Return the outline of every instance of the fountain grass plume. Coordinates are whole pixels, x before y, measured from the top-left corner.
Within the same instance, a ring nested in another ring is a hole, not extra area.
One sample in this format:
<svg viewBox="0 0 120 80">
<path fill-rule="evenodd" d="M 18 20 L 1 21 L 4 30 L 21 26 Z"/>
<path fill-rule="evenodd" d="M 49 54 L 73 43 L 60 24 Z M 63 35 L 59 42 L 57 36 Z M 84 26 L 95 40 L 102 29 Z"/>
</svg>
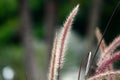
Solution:
<svg viewBox="0 0 120 80">
<path fill-rule="evenodd" d="M 66 20 L 66 21 L 63 26 L 63 27 L 60 32 L 61 33 L 57 33 L 57 34 L 54 41 L 54 45 L 52 50 L 52 54 L 50 67 L 48 80 L 59 80 L 60 69 L 62 68 L 63 64 L 63 62 L 65 54 L 66 47 L 67 41 L 71 27 L 71 26 L 73 22 L 74 18 L 78 11 L 79 5 L 77 5 L 70 14 Z"/>
<path fill-rule="evenodd" d="M 101 60 L 101 58 L 103 62 L 105 58 L 103 60 L 102 58 L 104 57 L 102 57 L 104 54 L 104 52 L 107 47 L 106 43 L 105 43 L 104 39 L 103 39 L 100 46 L 100 52 L 101 52 L 99 60 Z M 96 35 L 98 42 L 99 43 L 102 37 L 102 35 L 99 29 L 100 28 L 96 28 L 96 29 L 95 33 L 96 31 Z M 105 71 L 104 69 L 104 72 L 113 70 L 113 67 L 111 63 L 106 69 Z M 107 79 L 112 80 L 114 80 L 113 77 L 109 76 L 108 75 Z M 110 54 L 106 54 L 108 55 L 106 56 L 110 58 L 111 55 Z M 97 64 L 98 66 L 100 65 L 98 64 Z M 98 62 L 99 62 L 99 61 L 98 60 Z"/>
<path fill-rule="evenodd" d="M 105 60 L 104 61 L 101 65 L 102 66 L 99 66 L 96 70 L 96 74 L 100 74 L 101 73 L 111 64 L 119 59 L 120 59 L 120 51 L 116 52 L 107 59 Z"/>
<path fill-rule="evenodd" d="M 98 75 L 96 75 L 87 79 L 88 80 L 103 80 L 107 77 L 110 76 L 114 76 L 112 77 L 117 76 L 115 77 L 120 76 L 120 71 L 107 71 L 109 72 L 102 73 Z M 115 80 L 116 80 L 116 79 L 115 78 Z"/>
<path fill-rule="evenodd" d="M 99 59 L 97 65 L 99 66 L 96 68 L 96 72 L 95 75 L 89 78 L 88 77 L 88 73 L 90 66 L 91 52 L 90 53 L 88 57 L 87 56 L 88 60 L 87 65 L 86 67 L 86 71 L 85 74 L 87 77 L 85 77 L 85 80 L 99 80 L 103 79 L 112 80 L 116 79 L 112 76 L 120 76 L 120 71 L 114 71 L 111 64 L 117 60 L 120 59 L 120 51 L 115 52 L 115 51 L 120 44 L 120 36 L 119 36 L 113 40 L 113 42 L 108 46 L 106 45 L 104 40 L 103 38 L 110 22 L 111 22 L 112 17 L 114 14 L 118 6 L 117 4 L 117 6 L 111 17 L 109 22 L 108 23 L 107 27 L 104 32 L 103 35 L 101 33 L 99 29 L 97 27 L 96 31 L 96 35 L 99 43 L 99 45 L 96 50 L 97 52 L 100 46 L 101 54 L 99 55 L 101 55 Z M 72 11 L 66 20 L 62 28 L 59 33 L 58 31 L 57 33 L 56 33 L 53 45 L 51 60 L 49 72 L 48 80 L 59 80 L 60 71 L 63 65 L 65 53 L 67 44 L 70 31 L 72 23 L 73 23 L 74 18 L 78 11 L 79 5 L 77 5 Z M 78 75 L 78 80 L 80 80 L 80 73 L 82 66 L 83 61 L 82 61 Z M 94 55 L 93 59 L 94 61 L 94 57 L 95 57 Z M 119 3 L 120 5 L 120 0 Z"/>
<path fill-rule="evenodd" d="M 98 43 L 99 43 L 102 37 L 102 35 L 98 27 L 96 28 L 95 33 L 96 33 L 96 37 L 97 37 Z M 106 44 L 105 42 L 104 39 L 102 41 L 100 46 L 100 51 L 101 51 L 101 53 L 103 53 L 106 47 Z M 102 54 L 101 55 L 102 55 Z"/>
<path fill-rule="evenodd" d="M 120 44 L 120 36 L 118 36 L 118 37 L 114 39 L 112 43 L 107 47 L 103 53 L 103 54 L 98 62 L 98 66 L 100 66 L 104 60 L 105 59 L 107 59 L 111 53 L 113 53 L 115 50 Z"/>
</svg>

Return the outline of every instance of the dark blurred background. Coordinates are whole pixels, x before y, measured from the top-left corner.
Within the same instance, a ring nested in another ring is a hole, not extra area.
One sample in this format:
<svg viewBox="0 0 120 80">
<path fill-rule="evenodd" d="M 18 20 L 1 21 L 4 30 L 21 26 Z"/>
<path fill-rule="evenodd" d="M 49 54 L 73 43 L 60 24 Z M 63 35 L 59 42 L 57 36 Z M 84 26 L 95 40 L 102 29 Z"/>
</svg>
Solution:
<svg viewBox="0 0 120 80">
<path fill-rule="evenodd" d="M 62 26 L 71 10 L 78 4 L 80 4 L 79 12 L 75 18 L 71 32 L 70 38 L 68 42 L 69 42 L 67 49 L 67 52 L 65 62 L 60 74 L 61 80 L 77 80 L 78 71 L 80 63 L 81 56 L 86 53 L 90 51 L 94 52 L 97 45 L 97 42 L 95 36 L 95 28 L 98 27 L 100 28 L 101 32 L 103 32 L 111 15 L 112 15 L 113 11 L 119 0 L 0 0 L 0 80 L 47 80 L 48 71 L 51 52 L 53 40 L 54 38 L 54 32 L 60 28 Z M 119 7 L 110 23 L 109 28 L 104 38 L 106 42 L 107 45 L 117 36 L 120 34 L 120 7 Z"/>
</svg>

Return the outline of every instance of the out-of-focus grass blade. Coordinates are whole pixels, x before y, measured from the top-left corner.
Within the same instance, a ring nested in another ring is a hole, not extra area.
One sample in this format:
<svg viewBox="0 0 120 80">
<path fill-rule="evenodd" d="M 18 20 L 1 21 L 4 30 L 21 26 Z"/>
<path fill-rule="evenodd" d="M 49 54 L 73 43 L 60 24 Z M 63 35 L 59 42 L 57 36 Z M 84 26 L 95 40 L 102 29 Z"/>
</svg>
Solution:
<svg viewBox="0 0 120 80">
<path fill-rule="evenodd" d="M 85 76 L 87 76 L 89 70 L 91 58 L 92 53 L 90 52 L 89 51 L 88 58 L 88 59 L 85 72 Z"/>
</svg>

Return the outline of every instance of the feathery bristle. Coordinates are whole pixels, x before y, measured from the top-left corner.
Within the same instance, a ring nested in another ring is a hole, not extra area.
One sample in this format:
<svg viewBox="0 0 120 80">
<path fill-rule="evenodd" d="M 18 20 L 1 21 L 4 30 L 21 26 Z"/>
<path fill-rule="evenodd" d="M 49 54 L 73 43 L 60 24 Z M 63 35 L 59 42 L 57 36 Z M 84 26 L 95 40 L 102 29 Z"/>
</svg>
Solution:
<svg viewBox="0 0 120 80">
<path fill-rule="evenodd" d="M 60 34 L 60 43 L 59 41 L 60 45 L 60 49 L 58 50 L 60 50 L 59 55 L 59 64 L 58 62 L 59 67 L 62 67 L 62 63 L 65 51 L 66 43 L 67 43 L 68 35 L 70 31 L 71 26 L 74 18 L 78 10 L 79 5 L 77 5 L 70 14 L 65 23 L 63 26 L 62 30 Z"/>
<path fill-rule="evenodd" d="M 56 59 L 55 61 L 56 58 L 56 54 L 57 46 L 57 40 L 58 42 L 57 37 L 58 39 L 57 35 L 58 37 L 57 33 L 56 33 L 54 41 L 52 53 L 50 66 L 50 70 L 48 79 L 50 80 L 54 80 L 55 76 L 55 69 L 54 71 L 55 68 Z"/>
<path fill-rule="evenodd" d="M 96 75 L 87 79 L 88 80 L 101 80 L 107 77 L 108 76 L 120 76 L 120 71 L 107 71 L 109 72 L 98 74 L 100 75 Z"/>
<path fill-rule="evenodd" d="M 77 5 L 70 14 L 65 23 L 63 26 L 63 27 L 61 31 L 58 35 L 56 35 L 54 43 L 54 46 L 52 51 L 52 55 L 50 69 L 49 76 L 49 80 L 54 80 L 58 79 L 59 80 L 59 76 L 60 70 L 62 66 L 64 58 L 66 46 L 67 41 L 71 26 L 75 16 L 78 10 L 79 5 Z"/>
<path fill-rule="evenodd" d="M 91 65 L 92 65 L 92 64 L 94 61 L 95 57 L 97 54 L 99 48 L 104 37 L 106 32 L 107 32 L 108 29 L 111 21 L 112 21 L 112 19 L 115 13 L 119 7 L 120 3 L 120 1 L 119 1 L 114 10 L 109 20 L 103 33 L 103 35 L 94 53 L 94 54 Z"/>
<path fill-rule="evenodd" d="M 58 71 L 57 69 L 59 75 L 60 71 L 61 67 L 62 68 L 64 58 L 66 46 L 67 41 L 68 37 L 71 27 L 73 21 L 75 16 L 78 11 L 78 9 L 79 5 L 77 5 L 70 14 L 63 26 L 63 27 L 60 34 L 60 38 L 59 45 L 60 45 L 59 49 L 58 58 L 56 58 L 58 62 Z M 58 74 L 58 78 L 59 80 L 59 76 Z"/>
<path fill-rule="evenodd" d="M 103 39 L 100 46 L 100 50 L 101 52 L 99 60 L 101 60 L 101 59 L 104 54 L 104 52 L 107 47 L 105 43 L 104 39 Z M 99 43 L 102 37 L 102 35 L 99 29 L 100 28 L 96 28 L 96 36 L 98 40 Z M 106 68 L 105 72 L 108 71 L 114 70 L 113 69 L 113 67 L 111 63 L 108 67 L 109 68 Z M 109 78 L 109 75 L 107 79 L 109 80 L 113 80 L 114 79 L 110 76 Z M 108 54 L 108 58 L 109 57 L 112 55 Z M 97 65 L 99 66 L 98 63 Z"/>
<path fill-rule="evenodd" d="M 102 38 L 102 35 L 100 31 L 99 28 L 96 28 L 96 36 L 98 41 L 98 44 Z M 103 53 L 106 47 L 106 45 L 104 39 L 102 41 L 100 46 L 100 51 L 101 51 L 101 53 Z M 102 55 L 102 54 L 101 54 Z"/>
<path fill-rule="evenodd" d="M 108 53 L 110 56 L 110 53 L 113 53 L 116 48 L 120 45 L 120 37 L 119 35 L 116 39 L 115 37 L 115 41 L 114 39 L 113 41 L 105 50 L 98 63 L 98 67 L 99 66 L 103 63 L 104 59 L 108 59 L 109 55 L 108 57 Z"/>
<path fill-rule="evenodd" d="M 111 56 L 111 57 L 106 60 L 104 60 L 104 61 L 96 70 L 96 74 L 100 74 L 100 73 L 104 72 L 105 69 L 112 63 L 119 59 L 120 59 L 120 51 L 117 52 L 116 52 L 112 55 Z"/>
</svg>

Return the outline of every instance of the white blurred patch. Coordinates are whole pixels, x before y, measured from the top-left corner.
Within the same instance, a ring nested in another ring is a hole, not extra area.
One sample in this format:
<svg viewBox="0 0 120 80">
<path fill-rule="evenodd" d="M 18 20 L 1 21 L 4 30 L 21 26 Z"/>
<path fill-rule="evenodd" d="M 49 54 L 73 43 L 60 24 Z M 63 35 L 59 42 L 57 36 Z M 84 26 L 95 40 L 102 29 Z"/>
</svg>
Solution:
<svg viewBox="0 0 120 80">
<path fill-rule="evenodd" d="M 71 30 L 69 37 L 67 46 L 72 48 L 70 48 L 72 52 L 73 53 L 76 55 L 77 54 L 81 54 L 85 53 L 83 52 L 87 50 L 85 50 L 86 46 L 86 40 L 80 36 L 78 36 L 75 32 Z"/>
<path fill-rule="evenodd" d="M 78 72 L 79 70 L 74 68 L 74 70 L 68 71 L 62 75 L 62 79 L 60 80 L 78 80 Z M 85 74 L 84 76 L 84 70 L 82 68 L 81 73 L 81 80 L 85 80 L 84 79 Z"/>
<path fill-rule="evenodd" d="M 11 67 L 7 66 L 8 67 L 4 67 L 2 73 L 4 79 L 7 80 L 13 80 L 14 76 L 14 71 Z"/>
</svg>

